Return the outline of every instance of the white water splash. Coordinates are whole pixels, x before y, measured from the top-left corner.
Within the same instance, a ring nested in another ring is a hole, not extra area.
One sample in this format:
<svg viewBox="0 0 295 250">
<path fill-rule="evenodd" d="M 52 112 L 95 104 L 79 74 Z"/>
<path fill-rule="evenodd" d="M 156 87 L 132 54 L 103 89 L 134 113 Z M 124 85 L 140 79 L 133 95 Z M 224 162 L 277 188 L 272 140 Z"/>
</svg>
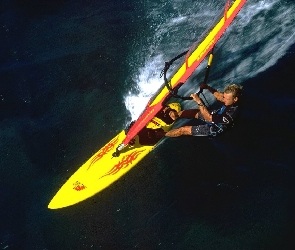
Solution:
<svg viewBox="0 0 295 250">
<path fill-rule="evenodd" d="M 129 92 L 127 96 L 125 96 L 125 104 L 127 108 L 130 112 L 133 120 L 137 119 L 140 114 L 144 109 L 148 102 L 150 97 L 156 92 L 163 83 L 163 79 L 159 78 L 159 69 L 162 65 L 163 59 L 161 55 L 160 55 L 150 59 L 143 68 L 139 68 L 139 73 L 133 78 L 134 82 L 138 83 L 137 90 L 138 94 L 133 93 Z"/>
</svg>

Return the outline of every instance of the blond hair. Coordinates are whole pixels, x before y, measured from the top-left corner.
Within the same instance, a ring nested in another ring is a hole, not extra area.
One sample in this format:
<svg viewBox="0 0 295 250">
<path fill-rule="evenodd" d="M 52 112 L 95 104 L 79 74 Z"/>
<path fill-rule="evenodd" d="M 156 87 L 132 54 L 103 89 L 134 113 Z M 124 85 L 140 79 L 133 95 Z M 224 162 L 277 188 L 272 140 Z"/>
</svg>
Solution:
<svg viewBox="0 0 295 250">
<path fill-rule="evenodd" d="M 227 85 L 224 90 L 224 93 L 232 93 L 233 97 L 236 98 L 234 97 L 239 97 L 241 96 L 243 87 L 236 84 L 229 84 L 231 85 Z"/>
</svg>

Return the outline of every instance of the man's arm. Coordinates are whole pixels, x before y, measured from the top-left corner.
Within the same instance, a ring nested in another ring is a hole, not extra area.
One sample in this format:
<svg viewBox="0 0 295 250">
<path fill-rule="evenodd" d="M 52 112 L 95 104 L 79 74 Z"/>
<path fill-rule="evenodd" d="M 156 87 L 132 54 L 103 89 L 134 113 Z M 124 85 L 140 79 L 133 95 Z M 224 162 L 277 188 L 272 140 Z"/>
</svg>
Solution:
<svg viewBox="0 0 295 250">
<path fill-rule="evenodd" d="M 211 87 L 204 83 L 203 83 L 200 85 L 200 89 L 206 89 L 211 92 L 218 101 L 223 102 L 223 93 L 219 92 L 215 89 L 212 87 Z"/>
<path fill-rule="evenodd" d="M 199 108 L 200 111 L 202 115 L 205 120 L 205 121 L 212 122 L 212 116 L 197 94 L 191 94 L 191 96 L 193 99 L 198 104 Z"/>
</svg>

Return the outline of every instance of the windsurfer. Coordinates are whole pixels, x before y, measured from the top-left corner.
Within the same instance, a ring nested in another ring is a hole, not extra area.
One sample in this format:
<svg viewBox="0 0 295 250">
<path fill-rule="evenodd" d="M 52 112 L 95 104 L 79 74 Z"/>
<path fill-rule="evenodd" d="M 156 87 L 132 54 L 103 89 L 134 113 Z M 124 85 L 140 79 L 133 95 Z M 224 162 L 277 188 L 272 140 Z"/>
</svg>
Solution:
<svg viewBox="0 0 295 250">
<path fill-rule="evenodd" d="M 191 94 L 191 96 L 198 105 L 200 109 L 193 109 L 180 111 L 178 114 L 180 118 L 196 118 L 201 120 L 205 123 L 200 125 L 194 126 L 185 126 L 175 129 L 168 131 L 164 136 L 171 137 L 177 137 L 182 135 L 203 136 L 214 136 L 233 126 L 233 125 L 238 113 L 238 101 L 240 97 L 242 91 L 242 87 L 235 84 L 232 84 L 225 87 L 224 92 L 219 92 L 215 89 L 211 87 L 206 84 L 201 84 L 200 88 L 201 90 L 206 89 L 210 91 L 218 101 L 222 102 L 223 104 L 221 108 L 215 111 L 210 112 L 197 94 Z"/>
</svg>

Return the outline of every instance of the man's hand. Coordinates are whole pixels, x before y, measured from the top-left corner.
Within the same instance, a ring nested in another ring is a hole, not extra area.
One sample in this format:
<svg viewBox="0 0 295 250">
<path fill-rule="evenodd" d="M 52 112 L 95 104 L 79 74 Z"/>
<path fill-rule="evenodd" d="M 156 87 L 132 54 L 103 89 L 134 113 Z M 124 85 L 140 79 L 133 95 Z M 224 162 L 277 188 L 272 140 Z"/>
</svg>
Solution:
<svg viewBox="0 0 295 250">
<path fill-rule="evenodd" d="M 199 108 L 200 111 L 206 121 L 212 122 L 212 116 L 209 112 L 204 104 L 203 104 L 201 99 L 200 98 L 197 94 L 191 94 L 190 96 L 192 97 L 194 101 L 198 104 Z"/>
</svg>

